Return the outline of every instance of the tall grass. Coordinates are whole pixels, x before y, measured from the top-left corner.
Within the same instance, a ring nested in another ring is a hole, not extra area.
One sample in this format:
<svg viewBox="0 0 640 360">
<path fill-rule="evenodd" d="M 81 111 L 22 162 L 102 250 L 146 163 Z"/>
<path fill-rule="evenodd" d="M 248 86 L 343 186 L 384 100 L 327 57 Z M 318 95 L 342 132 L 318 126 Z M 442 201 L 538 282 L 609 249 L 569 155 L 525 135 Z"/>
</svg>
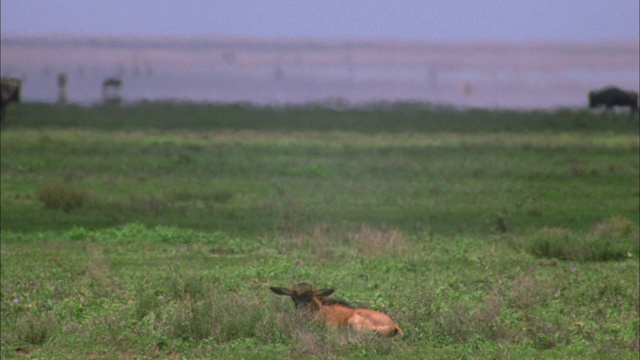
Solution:
<svg viewBox="0 0 640 360">
<path fill-rule="evenodd" d="M 590 232 L 582 233 L 560 228 L 543 228 L 525 239 L 525 246 L 528 251 L 535 256 L 577 261 L 600 261 L 619 260 L 636 257 L 640 250 L 638 225 L 627 219 L 613 217 L 596 224 Z"/>
<path fill-rule="evenodd" d="M 638 162 L 637 123 L 625 117 L 605 119 L 585 112 L 504 112 L 443 110 L 411 105 L 338 110 L 299 107 L 265 108 L 245 106 L 185 104 L 139 104 L 117 108 L 60 107 L 26 103 L 17 109 L 25 112 L 16 123 L 2 131 L 3 204 L 13 210 L 1 212 L 4 230 L 26 231 L 35 227 L 62 230 L 77 224 L 98 228 L 137 222 L 151 226 L 169 224 L 182 227 L 251 234 L 286 233 L 292 235 L 322 224 L 348 229 L 366 224 L 418 232 L 425 230 L 447 235 L 496 233 L 518 234 L 545 227 L 562 227 L 573 231 L 587 228 L 612 215 L 633 219 L 637 212 Z M 160 109 L 181 120 L 154 116 Z"/>
<path fill-rule="evenodd" d="M 37 197 L 48 209 L 61 210 L 68 212 L 80 208 L 89 201 L 89 196 L 87 191 L 77 188 L 71 184 L 57 183 L 42 185 L 37 191 Z"/>
<path fill-rule="evenodd" d="M 394 229 L 359 228 L 351 231 L 316 229 L 305 235 L 307 239 L 325 239 L 333 250 L 318 255 L 309 244 L 289 247 L 263 239 L 243 238 L 245 249 L 237 251 L 234 238 L 208 233 L 184 233 L 191 241 L 178 239 L 179 228 L 148 228 L 133 225 L 123 229 L 39 234 L 42 240 L 21 241 L 18 233 L 3 237 L 2 334 L 4 355 L 16 350 L 42 351 L 53 356 L 78 349 L 83 354 L 105 353 L 116 358 L 131 353 L 165 357 L 177 351 L 194 357 L 226 355 L 225 351 L 248 355 L 264 352 L 286 357 L 355 358 L 361 355 L 400 358 L 434 354 L 459 356 L 473 349 L 466 346 L 490 346 L 481 353 L 488 356 L 504 346 L 511 355 L 560 350 L 557 354 L 583 355 L 593 353 L 622 358 L 638 350 L 638 323 L 637 258 L 605 263 L 566 261 L 544 262 L 495 239 L 429 239 L 429 233 L 415 238 Z M 273 295 L 267 287 L 292 284 L 301 280 L 336 289 L 336 296 L 359 306 L 386 312 L 403 327 L 404 335 L 395 341 L 380 337 L 330 328 L 295 311 L 290 301 Z M 390 234 L 406 240 L 399 251 L 361 252 L 361 243 L 348 240 L 349 238 Z M 65 255 L 65 262 L 59 263 L 58 255 Z M 82 233 L 85 240 L 73 242 Z"/>
<path fill-rule="evenodd" d="M 379 104 L 365 108 L 273 107 L 203 104 L 142 103 L 113 107 L 85 107 L 20 104 L 2 132 L 0 181 L 2 255 L 0 303 L 0 349 L 3 359 L 26 355 L 41 358 L 413 358 L 636 358 L 640 347 L 638 272 L 639 268 L 638 229 L 638 123 L 625 116 L 605 118 L 582 111 L 528 112 L 439 109 L 413 104 Z M 329 327 L 294 311 L 291 301 L 272 295 L 269 286 L 288 286 L 302 281 L 336 290 L 335 297 L 389 314 L 405 331 L 398 341 Z"/>
</svg>

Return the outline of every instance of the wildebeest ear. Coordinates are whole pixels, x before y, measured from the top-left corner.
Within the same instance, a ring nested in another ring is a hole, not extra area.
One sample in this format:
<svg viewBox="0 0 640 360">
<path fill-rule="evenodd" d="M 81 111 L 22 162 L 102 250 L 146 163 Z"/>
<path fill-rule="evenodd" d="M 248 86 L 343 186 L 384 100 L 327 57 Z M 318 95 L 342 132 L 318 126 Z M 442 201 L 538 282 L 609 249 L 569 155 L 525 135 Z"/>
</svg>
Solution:
<svg viewBox="0 0 640 360">
<path fill-rule="evenodd" d="M 317 297 L 321 297 L 330 296 L 334 291 L 334 289 L 324 289 L 316 292 L 315 296 Z"/>
<path fill-rule="evenodd" d="M 271 291 L 279 295 L 290 296 L 291 296 L 291 290 L 289 289 L 277 287 L 270 287 Z"/>
</svg>

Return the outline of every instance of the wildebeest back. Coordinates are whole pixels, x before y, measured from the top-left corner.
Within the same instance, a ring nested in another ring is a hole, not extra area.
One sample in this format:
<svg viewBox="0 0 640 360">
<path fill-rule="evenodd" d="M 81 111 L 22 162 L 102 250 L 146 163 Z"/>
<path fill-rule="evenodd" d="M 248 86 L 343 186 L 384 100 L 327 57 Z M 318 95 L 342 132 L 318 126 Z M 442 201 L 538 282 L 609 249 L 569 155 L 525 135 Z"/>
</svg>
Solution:
<svg viewBox="0 0 640 360">
<path fill-rule="evenodd" d="M 594 108 L 602 106 L 605 106 L 607 111 L 613 111 L 613 107 L 616 106 L 629 107 L 632 113 L 638 110 L 638 92 L 626 91 L 612 86 L 599 90 L 589 92 L 589 107 Z"/>
</svg>

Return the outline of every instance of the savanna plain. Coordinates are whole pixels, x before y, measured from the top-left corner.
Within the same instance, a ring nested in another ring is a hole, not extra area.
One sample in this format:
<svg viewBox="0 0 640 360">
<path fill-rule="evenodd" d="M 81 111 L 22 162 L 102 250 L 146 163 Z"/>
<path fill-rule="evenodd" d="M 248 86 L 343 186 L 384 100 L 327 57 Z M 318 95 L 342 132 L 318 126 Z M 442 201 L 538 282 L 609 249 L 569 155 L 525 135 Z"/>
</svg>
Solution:
<svg viewBox="0 0 640 360">
<path fill-rule="evenodd" d="M 69 359 L 236 359 L 303 358 L 338 359 L 378 358 L 401 359 L 637 359 L 639 350 L 639 123 L 637 115 L 605 115 L 580 110 L 526 111 L 456 109 L 415 104 L 374 104 L 360 108 L 321 105 L 262 107 L 240 104 L 143 102 L 118 106 L 82 106 L 29 103 L 9 107 L 1 135 L 1 358 Z M 301 281 L 335 290 L 334 297 L 389 314 L 405 332 L 396 340 L 327 327 L 295 312 L 290 300 L 271 293 L 269 286 L 289 287 Z"/>
</svg>

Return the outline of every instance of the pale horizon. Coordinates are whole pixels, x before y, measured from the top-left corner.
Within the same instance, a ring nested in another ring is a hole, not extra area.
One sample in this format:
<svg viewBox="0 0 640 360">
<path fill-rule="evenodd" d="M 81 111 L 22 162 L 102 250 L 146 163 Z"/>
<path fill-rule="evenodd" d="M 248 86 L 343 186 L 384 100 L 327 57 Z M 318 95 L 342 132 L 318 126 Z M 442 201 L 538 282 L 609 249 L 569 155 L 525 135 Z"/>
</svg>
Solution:
<svg viewBox="0 0 640 360">
<path fill-rule="evenodd" d="M 486 0 L 425 1 L 421 0 L 197 0 L 113 0 L 105 1 L 65 0 L 1 0 L 1 75 L 28 79 L 23 86 L 23 100 L 54 102 L 57 98 L 56 76 L 68 75 L 68 101 L 87 104 L 100 101 L 100 86 L 105 77 L 116 76 L 123 80 L 122 95 L 126 101 L 170 99 L 192 101 L 223 102 L 245 101 L 260 104 L 302 103 L 335 99 L 351 103 L 383 101 L 412 101 L 470 107 L 554 108 L 584 106 L 587 91 L 612 84 L 638 91 L 640 74 L 640 3 L 636 0 Z"/>
<path fill-rule="evenodd" d="M 381 101 L 406 101 L 466 107 L 531 109 L 536 108 L 584 107 L 587 91 L 611 85 L 636 91 L 640 85 L 638 64 L 640 60 L 639 45 L 629 42 L 561 43 L 533 43 L 477 42 L 457 43 L 436 41 L 336 40 L 309 40 L 215 37 L 147 37 L 78 35 L 68 36 L 16 36 L 2 35 L 1 54 L 2 75 L 24 78 L 23 101 L 55 102 L 58 97 L 56 77 L 63 72 L 68 78 L 68 102 L 87 104 L 101 102 L 101 83 L 105 78 L 115 76 L 123 80 L 122 96 L 125 101 L 156 100 L 223 102 L 249 102 L 257 104 L 299 104 L 329 101 L 359 104 Z"/>
</svg>

